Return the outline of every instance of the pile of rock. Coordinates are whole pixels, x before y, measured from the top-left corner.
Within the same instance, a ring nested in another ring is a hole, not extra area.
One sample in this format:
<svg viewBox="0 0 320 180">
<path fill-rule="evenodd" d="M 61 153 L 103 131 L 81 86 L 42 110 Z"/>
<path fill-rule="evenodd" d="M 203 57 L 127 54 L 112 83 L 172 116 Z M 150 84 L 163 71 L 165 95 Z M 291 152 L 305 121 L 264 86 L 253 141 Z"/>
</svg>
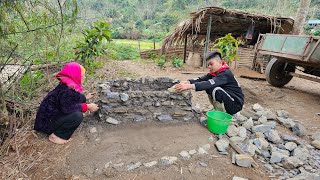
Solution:
<svg viewBox="0 0 320 180">
<path fill-rule="evenodd" d="M 176 93 L 170 92 L 167 90 L 179 81 L 164 77 L 154 79 L 151 77 L 144 77 L 137 79 L 121 79 L 109 81 L 104 81 L 98 84 L 100 103 L 100 109 L 99 114 L 100 118 L 107 121 L 108 123 L 117 124 L 124 122 L 136 122 L 150 120 L 158 120 L 164 122 L 177 120 L 178 121 L 189 121 L 198 119 L 199 108 L 193 108 L 191 101 L 192 95 L 190 91 L 185 91 L 181 93 Z"/>
<path fill-rule="evenodd" d="M 290 128 L 295 135 L 300 136 L 306 136 L 306 129 L 299 122 L 294 120 L 289 117 L 289 113 L 282 110 L 277 112 L 276 114 L 269 110 L 264 108 L 258 104 L 252 106 L 253 111 L 242 111 L 240 115 L 236 116 L 236 120 L 228 127 L 227 134 L 233 142 L 239 146 L 248 155 L 237 155 L 233 156 L 233 163 L 245 167 L 250 167 L 253 161 L 252 157 L 254 157 L 265 164 L 267 171 L 274 176 L 278 176 L 282 179 L 294 178 L 297 179 L 309 179 L 320 178 L 320 153 L 319 148 L 320 136 L 320 132 L 313 136 L 311 145 L 297 137 L 288 135 L 280 132 L 276 129 L 277 122 L 288 128 Z M 227 150 L 229 141 L 223 138 L 216 142 L 217 149 L 222 152 Z"/>
</svg>

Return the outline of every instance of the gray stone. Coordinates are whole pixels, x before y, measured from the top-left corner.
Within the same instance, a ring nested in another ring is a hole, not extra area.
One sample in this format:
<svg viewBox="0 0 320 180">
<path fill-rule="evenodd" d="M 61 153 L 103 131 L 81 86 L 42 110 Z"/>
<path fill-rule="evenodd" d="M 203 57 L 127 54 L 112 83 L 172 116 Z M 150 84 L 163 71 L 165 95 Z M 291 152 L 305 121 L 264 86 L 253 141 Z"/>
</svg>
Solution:
<svg viewBox="0 0 320 180">
<path fill-rule="evenodd" d="M 138 168 L 143 164 L 140 162 L 136 162 L 138 163 L 132 163 L 128 165 L 127 164 L 128 171 L 130 171 Z"/>
<path fill-rule="evenodd" d="M 270 158 L 271 156 L 270 152 L 267 150 L 263 150 L 262 149 L 261 154 L 264 158 Z"/>
<path fill-rule="evenodd" d="M 112 163 L 110 160 L 109 162 L 105 164 L 104 168 L 106 169 L 109 168 Z"/>
<path fill-rule="evenodd" d="M 205 150 L 206 151 L 208 151 L 210 149 L 211 145 L 210 144 L 206 144 L 201 147 L 201 148 Z"/>
<path fill-rule="evenodd" d="M 193 120 L 194 116 L 192 113 L 190 113 L 184 117 L 183 118 L 184 121 L 189 121 Z"/>
<path fill-rule="evenodd" d="M 305 128 L 302 124 L 296 123 L 292 128 L 293 133 L 296 135 L 301 137 L 306 135 L 307 133 L 307 132 Z"/>
<path fill-rule="evenodd" d="M 129 95 L 125 93 L 120 93 L 120 99 L 124 102 L 128 101 L 129 99 Z"/>
<path fill-rule="evenodd" d="M 253 142 L 257 147 L 258 149 L 263 150 L 267 150 L 268 146 L 269 148 L 269 143 L 263 138 L 256 138 L 256 140 L 255 138 Z"/>
<path fill-rule="evenodd" d="M 285 144 L 285 148 L 290 151 L 293 151 L 297 146 L 297 144 L 293 142 L 288 142 Z"/>
<path fill-rule="evenodd" d="M 199 104 L 195 104 L 197 105 L 192 106 L 192 110 L 193 110 L 197 113 L 201 113 L 201 108 Z"/>
<path fill-rule="evenodd" d="M 218 140 L 215 144 L 217 148 L 220 152 L 225 151 L 226 151 L 229 145 L 229 141 L 225 139 L 222 139 Z"/>
<path fill-rule="evenodd" d="M 290 118 L 277 117 L 279 118 L 277 118 L 281 123 L 281 125 L 282 123 L 285 127 L 290 128 L 294 127 L 296 123 Z"/>
<path fill-rule="evenodd" d="M 236 158 L 236 163 L 238 166 L 245 167 L 250 167 L 253 161 L 253 158 L 251 156 L 242 154 L 238 154 L 234 157 Z"/>
<path fill-rule="evenodd" d="M 252 108 L 254 109 L 252 110 L 259 111 L 263 111 L 264 109 L 260 104 L 256 103 L 257 104 L 254 104 Z"/>
<path fill-rule="evenodd" d="M 198 152 L 199 156 L 200 155 L 208 154 L 207 150 L 206 152 L 202 147 L 199 147 Z"/>
<path fill-rule="evenodd" d="M 241 127 L 238 128 L 239 132 L 239 134 L 238 132 L 239 137 L 244 138 L 246 138 L 247 134 L 247 132 L 246 128 L 241 126 Z"/>
<path fill-rule="evenodd" d="M 202 162 L 199 162 L 200 166 L 205 167 L 209 166 L 208 165 Z"/>
<path fill-rule="evenodd" d="M 266 116 L 268 120 L 276 120 L 277 116 L 276 114 L 271 111 L 272 110 L 267 109 L 266 112 Z"/>
<path fill-rule="evenodd" d="M 232 137 L 229 139 L 233 142 L 238 142 L 243 141 L 246 139 L 238 136 L 233 136 L 235 137 Z"/>
<path fill-rule="evenodd" d="M 271 124 L 262 124 L 264 125 L 259 125 L 252 127 L 252 131 L 255 132 L 259 132 L 264 133 L 268 131 L 269 131 L 275 127 L 275 125 Z"/>
<path fill-rule="evenodd" d="M 165 156 L 160 159 L 160 160 L 163 165 L 170 165 L 174 163 L 178 160 L 178 158 L 173 156 Z"/>
<path fill-rule="evenodd" d="M 227 135 L 231 137 L 236 136 L 237 136 L 239 132 L 238 128 L 234 125 L 230 125 L 227 130 Z"/>
<path fill-rule="evenodd" d="M 270 172 L 274 171 L 273 170 L 273 167 L 269 164 L 265 164 L 264 167 Z"/>
<path fill-rule="evenodd" d="M 254 144 L 250 143 L 249 142 L 247 150 L 245 151 L 249 153 L 249 155 L 254 156 L 256 151 L 258 151 L 258 149 Z"/>
<path fill-rule="evenodd" d="M 293 136 L 290 136 L 285 134 L 281 134 L 282 139 L 286 141 L 297 141 L 297 138 Z"/>
<path fill-rule="evenodd" d="M 278 112 L 277 110 L 277 115 L 280 117 L 284 118 L 288 118 L 289 117 L 289 113 L 288 112 L 283 110 L 279 110 Z"/>
<path fill-rule="evenodd" d="M 162 122 L 172 121 L 173 119 L 171 115 L 160 115 L 156 117 L 158 118 L 157 119 Z"/>
<path fill-rule="evenodd" d="M 306 172 L 302 172 L 302 173 L 298 175 L 293 178 L 287 179 L 288 180 L 319 180 L 320 178 L 320 176 L 317 174 L 310 173 Z"/>
<path fill-rule="evenodd" d="M 248 180 L 248 179 L 235 176 L 231 179 L 234 180 Z"/>
<path fill-rule="evenodd" d="M 194 150 L 190 150 L 189 153 L 188 151 L 189 155 L 193 155 L 197 153 L 197 151 L 193 149 Z"/>
<path fill-rule="evenodd" d="M 275 152 L 272 152 L 271 156 L 270 163 L 280 163 L 283 159 L 289 157 L 279 152 L 273 151 Z"/>
<path fill-rule="evenodd" d="M 179 154 L 182 158 L 183 159 L 185 160 L 190 158 L 191 157 L 187 151 L 183 151 L 179 153 Z"/>
<path fill-rule="evenodd" d="M 92 127 L 90 130 L 90 133 L 97 133 L 97 128 L 96 127 Z"/>
<path fill-rule="evenodd" d="M 135 116 L 134 119 L 134 121 L 139 122 L 147 120 L 146 119 L 146 117 L 142 116 Z"/>
<path fill-rule="evenodd" d="M 289 157 L 290 156 L 290 152 L 287 150 L 282 149 L 275 147 L 274 151 L 281 153 L 284 155 Z"/>
<path fill-rule="evenodd" d="M 320 149 L 320 140 L 315 140 L 311 142 L 311 145 L 318 149 Z"/>
<path fill-rule="evenodd" d="M 287 157 L 289 158 L 285 158 L 282 164 L 283 164 L 283 168 L 284 167 L 287 169 L 292 169 L 302 166 L 304 163 L 299 159 L 295 157 Z"/>
<path fill-rule="evenodd" d="M 120 168 L 124 166 L 124 163 L 117 163 L 119 164 L 114 164 L 113 167 L 116 168 Z"/>
<path fill-rule="evenodd" d="M 235 118 L 240 122 L 244 122 L 248 120 L 249 119 L 245 116 L 241 114 L 240 114 Z"/>
<path fill-rule="evenodd" d="M 157 107 L 161 106 L 160 102 L 156 102 L 155 105 Z"/>
<path fill-rule="evenodd" d="M 316 133 L 310 138 L 313 140 L 320 140 L 320 131 Z"/>
<path fill-rule="evenodd" d="M 267 117 L 265 116 L 261 116 L 258 120 L 258 121 L 260 124 L 264 124 L 268 122 Z"/>
<path fill-rule="evenodd" d="M 278 133 L 279 132 L 275 130 L 272 130 L 268 131 L 264 133 L 267 139 L 272 142 L 274 143 L 278 143 L 281 142 L 281 139 Z"/>
<path fill-rule="evenodd" d="M 118 99 L 116 100 L 120 99 L 120 97 L 119 93 L 115 92 L 107 92 L 106 95 L 108 99 Z"/>
<path fill-rule="evenodd" d="M 298 146 L 298 147 L 294 149 L 293 154 L 293 156 L 297 157 L 295 158 L 299 158 L 299 159 L 304 161 L 308 159 L 307 158 L 311 155 L 309 155 L 309 151 L 304 147 L 302 146 Z"/>
<path fill-rule="evenodd" d="M 156 161 L 150 161 L 152 162 L 144 163 L 143 164 L 144 166 L 148 168 L 155 166 L 158 162 Z"/>
<path fill-rule="evenodd" d="M 257 120 L 262 116 L 267 116 L 267 112 L 263 110 L 259 111 L 257 111 L 256 114 L 258 118 Z"/>
<path fill-rule="evenodd" d="M 109 116 L 106 120 L 106 122 L 111 123 L 109 124 L 114 124 L 115 125 L 120 124 L 120 122 L 114 118 L 110 117 Z"/>
<path fill-rule="evenodd" d="M 249 118 L 242 126 L 249 130 L 250 129 L 253 127 L 254 123 L 253 124 L 253 119 L 251 118 Z"/>
</svg>

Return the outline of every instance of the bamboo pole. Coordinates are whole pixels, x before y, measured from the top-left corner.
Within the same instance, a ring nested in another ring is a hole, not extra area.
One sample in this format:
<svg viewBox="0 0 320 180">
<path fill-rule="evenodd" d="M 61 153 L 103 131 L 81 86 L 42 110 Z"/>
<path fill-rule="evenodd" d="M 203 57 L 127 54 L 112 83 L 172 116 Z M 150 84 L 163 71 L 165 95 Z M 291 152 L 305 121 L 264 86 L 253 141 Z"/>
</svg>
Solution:
<svg viewBox="0 0 320 180">
<path fill-rule="evenodd" d="M 208 25 L 207 28 L 206 39 L 204 52 L 203 59 L 203 68 L 207 67 L 206 66 L 206 61 L 205 59 L 208 51 L 208 47 L 210 39 L 211 30 L 212 16 L 213 15 L 209 15 Z"/>
</svg>

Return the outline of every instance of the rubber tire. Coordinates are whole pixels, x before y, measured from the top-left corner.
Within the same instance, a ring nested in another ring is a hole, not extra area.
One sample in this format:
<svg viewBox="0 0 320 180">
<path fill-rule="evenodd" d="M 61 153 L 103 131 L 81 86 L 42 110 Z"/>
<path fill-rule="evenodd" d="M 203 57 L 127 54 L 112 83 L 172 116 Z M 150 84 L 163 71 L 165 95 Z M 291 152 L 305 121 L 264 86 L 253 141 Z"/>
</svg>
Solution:
<svg viewBox="0 0 320 180">
<path fill-rule="evenodd" d="M 267 82 L 273 86 L 278 87 L 282 87 L 288 83 L 289 83 L 293 76 L 288 75 L 287 72 L 295 72 L 295 65 L 293 64 L 288 63 L 286 69 L 284 69 L 286 64 L 286 62 L 280 60 L 275 57 L 273 57 L 268 64 L 266 68 L 266 78 Z"/>
</svg>

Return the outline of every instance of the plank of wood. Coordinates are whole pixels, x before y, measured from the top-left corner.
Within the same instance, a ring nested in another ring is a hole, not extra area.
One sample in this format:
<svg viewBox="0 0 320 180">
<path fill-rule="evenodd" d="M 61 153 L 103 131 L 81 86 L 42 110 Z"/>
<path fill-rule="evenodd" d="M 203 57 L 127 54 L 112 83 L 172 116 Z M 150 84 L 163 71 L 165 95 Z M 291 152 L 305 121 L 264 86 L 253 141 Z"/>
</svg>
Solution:
<svg viewBox="0 0 320 180">
<path fill-rule="evenodd" d="M 239 148 L 236 144 L 232 142 L 228 136 L 229 135 L 225 135 L 225 137 L 229 142 L 230 145 L 237 153 L 247 155 L 244 151 L 241 151 L 243 150 Z M 252 165 L 254 168 L 258 168 L 259 167 L 258 163 L 256 163 L 253 159 Z"/>
<path fill-rule="evenodd" d="M 207 72 L 181 72 L 181 74 L 207 74 Z"/>
<path fill-rule="evenodd" d="M 240 75 L 240 78 L 244 78 L 248 79 L 257 80 L 266 81 L 266 78 L 259 77 L 255 77 L 243 75 Z"/>
</svg>

